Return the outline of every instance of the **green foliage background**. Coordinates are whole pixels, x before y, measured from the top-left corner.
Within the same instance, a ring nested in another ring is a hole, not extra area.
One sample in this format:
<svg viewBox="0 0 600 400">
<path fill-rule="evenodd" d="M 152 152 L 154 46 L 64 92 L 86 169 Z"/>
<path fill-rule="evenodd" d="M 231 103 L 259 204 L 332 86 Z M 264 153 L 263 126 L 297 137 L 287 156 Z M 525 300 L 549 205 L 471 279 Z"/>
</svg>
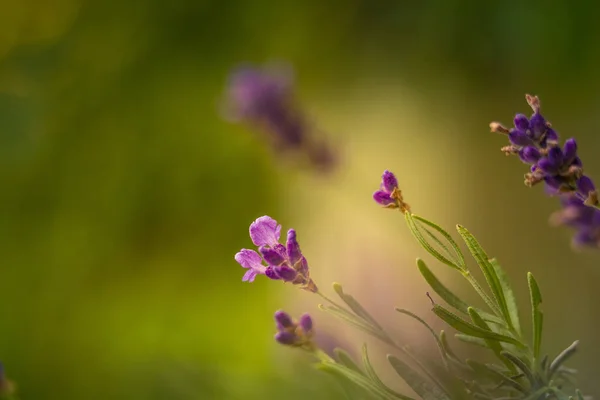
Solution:
<svg viewBox="0 0 600 400">
<path fill-rule="evenodd" d="M 528 111 L 522 97 L 526 91 L 541 95 L 545 113 L 563 135 L 577 137 L 588 172 L 600 180 L 597 127 L 599 46 L 598 6 L 593 1 L 519 1 L 487 2 L 448 0 L 413 2 L 398 0 L 303 1 L 117 0 L 3 1 L 0 14 L 0 289 L 0 356 L 25 399 L 112 399 L 273 398 L 287 396 L 333 398 L 337 392 L 322 388 L 331 381 L 305 368 L 303 358 L 283 373 L 284 358 L 293 357 L 272 345 L 271 314 L 281 301 L 270 285 L 243 285 L 233 254 L 248 243 L 246 225 L 260 214 L 283 215 L 288 221 L 298 221 L 307 210 L 287 208 L 282 195 L 295 180 L 246 128 L 226 124 L 219 115 L 219 102 L 229 69 L 244 61 L 261 63 L 274 59 L 291 61 L 298 73 L 300 97 L 337 140 L 398 149 L 374 159 L 362 159 L 355 148 L 344 157 L 376 182 L 383 166 L 391 168 L 420 135 L 428 135 L 430 146 L 415 153 L 418 161 L 408 173 L 421 177 L 419 189 L 438 200 L 439 207 L 420 212 L 434 221 L 465 224 L 509 272 L 522 299 L 526 299 L 525 270 L 534 270 L 545 294 L 548 347 L 557 351 L 578 336 L 587 352 L 578 357 L 583 389 L 594 394 L 598 349 L 598 253 L 571 254 L 567 232 L 548 228 L 546 218 L 557 203 L 519 185 L 523 168 L 516 161 L 495 157 L 503 140 L 486 135 L 490 119 L 509 121 L 515 111 Z M 399 125 L 375 132 L 342 130 L 342 119 L 379 106 L 383 115 L 402 111 L 377 101 L 401 96 L 424 123 L 424 131 L 405 132 Z M 449 165 L 438 145 L 460 155 Z M 421 163 L 434 169 L 421 175 Z M 400 86 L 414 94 L 408 101 Z M 431 130 L 432 120 L 443 125 Z"/>
</svg>

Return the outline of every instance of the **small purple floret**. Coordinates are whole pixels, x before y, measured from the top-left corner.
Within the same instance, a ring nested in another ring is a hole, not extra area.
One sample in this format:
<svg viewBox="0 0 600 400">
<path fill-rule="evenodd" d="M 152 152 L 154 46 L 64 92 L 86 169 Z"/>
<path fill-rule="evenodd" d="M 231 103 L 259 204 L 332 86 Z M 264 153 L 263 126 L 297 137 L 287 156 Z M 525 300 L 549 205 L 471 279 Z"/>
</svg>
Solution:
<svg viewBox="0 0 600 400">
<path fill-rule="evenodd" d="M 311 332 L 313 327 L 313 323 L 312 319 L 309 314 L 305 314 L 301 316 L 299 320 L 299 324 L 305 332 Z"/>
<path fill-rule="evenodd" d="M 280 237 L 281 225 L 278 225 L 275 220 L 268 216 L 263 216 L 254 221 L 250 226 L 249 230 L 251 238 L 255 246 L 269 246 L 274 247 L 278 242 Z"/>
<path fill-rule="evenodd" d="M 382 176 L 382 189 L 387 193 L 392 193 L 394 190 L 398 188 L 398 183 L 397 179 L 393 173 L 387 170 L 385 170 Z"/>
<path fill-rule="evenodd" d="M 391 198 L 390 194 L 382 190 L 380 190 L 373 193 L 373 199 L 379 204 L 383 206 L 386 206 L 394 203 L 395 201 Z"/>
<path fill-rule="evenodd" d="M 276 312 L 274 316 L 276 321 L 278 325 L 278 329 L 282 330 L 293 326 L 293 322 L 291 316 L 282 310 L 280 310 Z"/>
<path fill-rule="evenodd" d="M 278 331 L 274 339 L 281 344 L 296 347 L 303 347 L 309 349 L 315 348 L 312 341 L 314 335 L 312 318 L 307 314 L 302 315 L 298 321 L 293 320 L 290 315 L 281 310 L 280 310 L 275 313 L 276 326 Z"/>
</svg>

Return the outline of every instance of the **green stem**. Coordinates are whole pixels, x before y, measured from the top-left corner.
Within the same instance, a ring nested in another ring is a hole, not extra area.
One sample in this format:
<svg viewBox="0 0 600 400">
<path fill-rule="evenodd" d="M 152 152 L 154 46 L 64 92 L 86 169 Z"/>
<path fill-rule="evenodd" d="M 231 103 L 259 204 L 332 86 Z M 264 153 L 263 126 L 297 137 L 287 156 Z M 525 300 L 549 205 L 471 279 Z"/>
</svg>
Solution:
<svg viewBox="0 0 600 400">
<path fill-rule="evenodd" d="M 324 362 L 335 363 L 337 362 L 332 358 L 329 355 L 319 348 L 314 348 L 314 350 L 312 352 L 317 358 Z"/>
<path fill-rule="evenodd" d="M 334 301 L 332 300 L 320 291 L 314 292 L 323 298 L 323 299 L 332 305 L 338 308 L 346 310 L 346 308 L 340 305 Z"/>
</svg>

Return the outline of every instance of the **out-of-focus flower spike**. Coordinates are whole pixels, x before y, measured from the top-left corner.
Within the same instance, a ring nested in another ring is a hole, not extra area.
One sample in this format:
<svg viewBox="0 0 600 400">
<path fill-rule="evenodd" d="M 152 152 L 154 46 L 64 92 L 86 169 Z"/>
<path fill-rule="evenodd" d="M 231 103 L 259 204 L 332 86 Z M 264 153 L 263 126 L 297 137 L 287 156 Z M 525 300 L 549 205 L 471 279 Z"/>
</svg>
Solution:
<svg viewBox="0 0 600 400">
<path fill-rule="evenodd" d="M 288 346 L 304 348 L 306 350 L 312 351 L 316 350 L 316 346 L 313 341 L 314 334 L 312 317 L 308 314 L 302 315 L 298 321 L 293 320 L 288 314 L 280 310 L 275 313 L 276 324 L 278 331 L 274 339 L 281 344 Z"/>
</svg>

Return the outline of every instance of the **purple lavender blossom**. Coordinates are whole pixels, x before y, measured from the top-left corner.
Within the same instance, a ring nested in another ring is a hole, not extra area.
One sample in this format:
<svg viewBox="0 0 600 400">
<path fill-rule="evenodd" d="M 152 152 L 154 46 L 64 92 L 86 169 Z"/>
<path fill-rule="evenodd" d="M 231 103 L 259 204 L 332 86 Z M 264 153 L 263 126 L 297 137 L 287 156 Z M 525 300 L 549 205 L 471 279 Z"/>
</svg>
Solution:
<svg viewBox="0 0 600 400">
<path fill-rule="evenodd" d="M 314 334 L 312 317 L 308 314 L 302 315 L 298 321 L 293 320 L 290 315 L 283 311 L 281 309 L 275 313 L 275 320 L 278 331 L 274 339 L 281 344 L 288 346 L 298 347 L 302 347 L 309 350 L 314 349 L 314 345 L 312 341 Z"/>
<path fill-rule="evenodd" d="M 279 243 L 281 230 L 281 226 L 272 217 L 264 216 L 254 221 L 250 226 L 249 231 L 252 241 L 258 248 L 258 254 L 255 250 L 243 249 L 235 255 L 235 260 L 244 268 L 248 269 L 241 281 L 253 282 L 257 275 L 265 275 L 271 279 L 289 282 L 300 287 L 305 290 L 316 293 L 318 289 L 314 281 L 310 278 L 307 260 L 302 254 L 300 247 L 296 239 L 296 232 L 292 229 L 288 230 L 286 245 Z"/>
<path fill-rule="evenodd" d="M 525 176 L 525 184 L 531 186 L 544 182 L 548 193 L 553 194 L 575 193 L 578 197 L 588 205 L 594 206 L 598 204 L 596 188 L 591 179 L 583 174 L 583 164 L 577 153 L 577 144 L 574 138 L 567 139 L 561 149 L 558 135 L 540 113 L 540 102 L 537 96 L 526 95 L 526 100 L 535 113 L 528 119 L 524 114 L 517 114 L 513 120 L 514 127 L 509 129 L 496 122 L 490 123 L 491 131 L 506 134 L 511 144 L 502 148 L 507 155 L 516 154 L 525 163 L 530 165 L 530 171 Z"/>
<path fill-rule="evenodd" d="M 291 68 L 279 66 L 275 68 L 256 68 L 249 65 L 235 69 L 230 76 L 226 94 L 226 107 L 232 120 L 242 122 L 257 127 L 262 133 L 266 134 L 268 140 L 277 153 L 289 151 L 307 154 L 312 164 L 322 168 L 331 168 L 335 162 L 331 149 L 323 143 L 317 143 L 311 136 L 312 130 L 295 101 L 293 73 Z"/>
<path fill-rule="evenodd" d="M 530 171 L 525 176 L 525 185 L 532 186 L 544 181 L 546 193 L 560 197 L 563 209 L 554 213 L 551 217 L 551 222 L 556 225 L 569 226 L 576 231 L 573 240 L 573 245 L 577 247 L 593 247 L 600 248 L 600 211 L 598 207 L 598 192 L 592 180 L 583 173 L 583 164 L 577 153 L 577 141 L 573 138 L 567 139 L 562 147 L 559 144 L 559 136 L 540 113 L 540 102 L 537 96 L 526 95 L 527 102 L 534 111 L 533 115 L 529 118 L 522 114 L 517 114 L 513 120 L 514 127 L 509 129 L 496 122 L 490 123 L 491 131 L 506 134 L 511 144 L 501 149 L 508 155 L 517 154 L 523 163 L 530 164 Z"/>
<path fill-rule="evenodd" d="M 387 208 L 398 208 L 403 212 L 410 211 L 410 207 L 408 204 L 404 203 L 401 192 L 399 188 L 397 179 L 393 173 L 387 170 L 385 170 L 382 176 L 382 180 L 380 185 L 380 189 L 373 193 L 373 199 L 379 204 Z"/>
</svg>

